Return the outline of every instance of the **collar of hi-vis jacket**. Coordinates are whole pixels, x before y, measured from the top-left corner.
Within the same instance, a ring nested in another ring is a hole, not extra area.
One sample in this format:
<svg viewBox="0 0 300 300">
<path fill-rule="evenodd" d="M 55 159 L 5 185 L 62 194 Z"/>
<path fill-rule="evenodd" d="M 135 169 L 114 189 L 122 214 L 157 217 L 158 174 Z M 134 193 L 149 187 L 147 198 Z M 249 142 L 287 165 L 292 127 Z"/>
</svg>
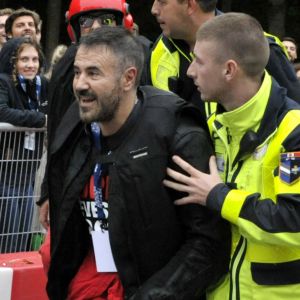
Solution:
<svg viewBox="0 0 300 300">
<path fill-rule="evenodd" d="M 260 120 L 256 127 L 259 127 L 255 130 L 256 138 L 253 144 L 247 146 L 249 147 L 243 147 L 243 149 L 239 149 L 238 153 L 233 164 L 234 165 L 239 159 L 245 155 L 244 151 L 248 152 L 249 148 L 254 149 L 265 141 L 270 136 L 277 130 L 278 125 L 283 117 L 283 113 L 282 108 L 284 105 L 284 101 L 286 94 L 286 90 L 282 88 L 272 79 L 269 74 L 265 70 L 265 75 L 263 83 L 260 89 L 254 97 L 248 102 L 253 101 L 253 113 L 260 114 Z M 253 122 L 252 121 L 249 116 L 244 114 L 244 110 L 242 115 L 239 116 L 245 118 L 240 122 L 244 129 L 249 129 L 249 122 Z M 220 117 L 218 111 L 221 111 L 222 108 L 218 104 L 217 112 L 215 115 L 215 119 L 214 124 L 217 129 L 224 125 L 224 124 L 217 121 Z M 232 119 L 229 124 L 230 128 L 234 127 Z M 236 111 L 236 115 L 232 114 L 236 121 L 238 114 Z M 247 111 L 252 117 L 252 112 L 246 109 L 245 112 Z M 225 113 L 224 112 L 220 114 L 228 114 L 231 112 Z M 247 103 L 242 106 L 247 106 Z M 266 94 L 261 94 L 263 92 Z M 250 108 L 251 105 L 248 104 Z M 228 117 L 227 120 L 230 120 Z"/>
<path fill-rule="evenodd" d="M 249 100 L 241 106 L 231 111 L 221 113 L 216 115 L 215 121 L 221 124 L 229 129 L 231 135 L 239 135 L 244 134 L 248 130 L 252 130 L 256 132 L 263 117 L 264 112 L 270 95 L 271 87 L 271 77 L 266 71 L 264 78 L 260 88 L 254 96 Z"/>
</svg>

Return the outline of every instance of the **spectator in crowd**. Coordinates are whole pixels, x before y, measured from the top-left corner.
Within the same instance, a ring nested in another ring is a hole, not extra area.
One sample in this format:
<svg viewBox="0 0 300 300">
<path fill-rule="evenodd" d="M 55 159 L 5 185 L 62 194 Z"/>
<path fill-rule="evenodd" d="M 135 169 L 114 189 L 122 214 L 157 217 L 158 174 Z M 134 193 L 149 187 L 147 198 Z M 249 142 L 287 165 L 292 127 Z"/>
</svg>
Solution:
<svg viewBox="0 0 300 300">
<path fill-rule="evenodd" d="M 0 182 L 1 204 L 1 214 L 5 214 L 6 217 L 1 216 L 0 221 L 1 239 L 1 252 L 6 252 L 21 251 L 28 250 L 28 232 L 30 228 L 33 203 L 32 195 L 32 191 L 34 176 L 33 171 L 36 165 L 35 163 L 30 164 L 34 159 L 38 159 L 39 151 L 42 146 L 42 136 L 37 133 L 30 131 L 26 131 L 15 134 L 12 138 L 1 139 L 1 159 L 7 162 L 2 164 L 3 170 L 1 173 Z M 0 73 L 0 122 L 4 122 L 21 127 L 38 128 L 46 126 L 47 120 L 46 112 L 47 104 L 47 81 L 39 74 L 42 55 L 40 48 L 37 43 L 29 38 L 15 38 L 5 44 L 12 47 L 4 47 L 0 53 L 9 51 L 7 63 L 9 66 L 5 68 L 9 73 Z"/>
<path fill-rule="evenodd" d="M 201 109 L 204 116 L 210 115 L 215 109 L 215 103 L 203 103 L 198 92 L 196 87 L 191 79 L 187 77 L 186 72 L 193 58 L 191 54 L 195 43 L 195 39 L 196 31 L 208 20 L 222 13 L 216 10 L 217 0 L 197 0 L 193 1 L 173 0 L 166 0 L 164 1 L 154 0 L 151 12 L 156 18 L 162 30 L 162 35 L 159 37 L 154 45 L 150 59 L 148 69 L 150 74 L 147 79 L 147 83 L 166 90 L 171 90 L 176 93 L 184 99 L 195 104 Z M 279 39 L 266 33 L 268 38 L 270 49 L 270 58 L 267 67 L 268 72 L 279 82 L 279 84 L 285 87 L 289 96 L 300 102 L 300 84 L 297 79 L 295 73 L 286 56 L 281 43 Z"/>
<path fill-rule="evenodd" d="M 0 50 L 2 49 L 3 45 L 6 41 L 5 23 L 8 17 L 13 13 L 13 9 L 9 8 L 3 8 L 5 9 L 0 9 Z"/>
<path fill-rule="evenodd" d="M 48 144 L 51 145 L 55 131 L 65 113 L 75 99 L 72 88 L 72 83 L 74 75 L 73 66 L 75 56 L 77 49 L 77 43 L 81 37 L 104 25 L 123 25 L 130 30 L 133 24 L 131 15 L 126 11 L 126 4 L 124 0 L 115 1 L 99 0 L 71 0 L 69 10 L 66 15 L 68 23 L 68 31 L 74 43 L 69 47 L 65 54 L 57 64 L 53 72 L 49 86 L 49 113 L 50 117 L 47 129 L 48 137 Z M 48 199 L 47 176 L 47 167 L 46 173 L 42 188 L 41 199 L 37 203 L 40 207 L 40 223 L 47 229 L 49 224 L 48 215 Z"/>
<path fill-rule="evenodd" d="M 162 180 L 165 176 L 166 168 L 172 154 L 179 154 L 198 166 L 204 172 L 208 170 L 208 160 L 211 150 L 207 134 L 199 122 L 199 111 L 175 95 L 149 87 L 138 87 L 143 65 L 143 47 L 129 31 L 121 27 L 106 27 L 98 29 L 82 38 L 75 59 L 73 88 L 77 100 L 68 110 L 59 126 L 51 147 L 53 161 L 49 168 L 50 224 L 51 232 L 51 257 L 47 288 L 50 300 L 103 298 L 108 299 L 124 299 L 122 285 L 125 292 L 125 299 L 198 299 L 209 285 L 217 282 L 228 268 L 230 236 L 225 222 L 204 207 L 192 205 L 176 208 L 172 203 L 179 195 L 172 194 L 163 187 Z M 104 266 L 110 254 L 114 257 L 109 266 Z M 96 248 L 101 245 L 111 247 L 111 251 Z"/>
<path fill-rule="evenodd" d="M 53 69 L 55 66 L 64 55 L 67 50 L 68 49 L 66 45 L 62 44 L 60 44 L 54 49 L 51 60 L 50 65 L 50 67 L 48 71 L 45 75 L 46 78 L 50 79 L 53 71 Z"/>
<path fill-rule="evenodd" d="M 290 37 L 284 37 L 282 40 L 282 42 L 287 50 L 289 59 L 292 63 L 296 61 L 297 57 L 297 44 L 295 39 Z"/>
<path fill-rule="evenodd" d="M 214 145 L 216 158 L 211 156 L 209 174 L 204 173 L 176 156 L 173 159 L 185 174 L 169 169 L 167 174 L 176 181 L 164 180 L 166 186 L 187 194 L 177 200 L 177 204 L 197 203 L 218 212 L 223 218 L 231 222 L 233 235 L 230 274 L 218 287 L 209 293 L 208 299 L 220 300 L 229 299 L 243 300 L 268 298 L 273 300 L 292 299 L 300 299 L 300 274 L 299 270 L 300 248 L 300 173 L 299 169 L 300 159 L 300 106 L 286 96 L 285 90 L 264 70 L 268 60 L 270 50 L 259 22 L 248 15 L 240 13 L 228 13 L 208 21 L 198 30 L 194 50 L 194 59 L 188 70 L 188 75 L 193 79 L 201 94 L 204 102 L 217 98 L 218 105 L 216 113 L 208 120 Z"/>
<path fill-rule="evenodd" d="M 36 12 L 23 8 L 16 10 L 7 18 L 5 25 L 5 28 L 6 34 L 8 38 L 25 37 L 30 37 L 34 39 L 36 39 L 36 34 L 38 30 L 38 26 L 40 23 L 40 18 L 39 16 Z"/>
</svg>

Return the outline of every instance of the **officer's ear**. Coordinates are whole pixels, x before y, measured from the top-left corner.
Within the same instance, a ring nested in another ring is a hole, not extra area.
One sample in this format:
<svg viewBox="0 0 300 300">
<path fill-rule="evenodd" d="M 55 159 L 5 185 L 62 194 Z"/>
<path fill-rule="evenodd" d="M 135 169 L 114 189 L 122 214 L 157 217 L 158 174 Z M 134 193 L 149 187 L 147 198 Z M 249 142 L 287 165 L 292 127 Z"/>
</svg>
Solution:
<svg viewBox="0 0 300 300">
<path fill-rule="evenodd" d="M 226 61 L 224 65 L 224 67 L 223 74 L 226 80 L 228 81 L 232 80 L 235 76 L 237 72 L 238 68 L 237 62 L 231 59 L 227 61 Z"/>
<path fill-rule="evenodd" d="M 191 14 L 197 11 L 198 9 L 199 11 L 199 5 L 197 0 L 186 0 L 188 11 L 189 14 Z"/>
<path fill-rule="evenodd" d="M 123 90 L 125 91 L 129 91 L 130 90 L 135 86 L 137 75 L 137 70 L 136 68 L 132 66 L 133 67 L 129 67 L 123 72 L 122 79 Z"/>
</svg>

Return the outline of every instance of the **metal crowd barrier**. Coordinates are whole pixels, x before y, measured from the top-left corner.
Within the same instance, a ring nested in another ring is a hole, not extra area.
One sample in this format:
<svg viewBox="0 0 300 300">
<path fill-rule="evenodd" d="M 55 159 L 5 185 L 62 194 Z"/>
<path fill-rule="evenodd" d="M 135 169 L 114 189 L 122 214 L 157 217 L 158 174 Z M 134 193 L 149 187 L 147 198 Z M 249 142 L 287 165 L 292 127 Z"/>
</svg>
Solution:
<svg viewBox="0 0 300 300">
<path fill-rule="evenodd" d="M 40 194 L 40 187 L 43 177 L 46 157 L 45 152 L 45 136 L 46 128 L 32 128 L 16 127 L 7 123 L 0 123 L 0 253 L 10 253 L 37 250 L 42 243 L 45 233 L 38 220 L 38 212 L 35 203 L 39 198 Z"/>
</svg>

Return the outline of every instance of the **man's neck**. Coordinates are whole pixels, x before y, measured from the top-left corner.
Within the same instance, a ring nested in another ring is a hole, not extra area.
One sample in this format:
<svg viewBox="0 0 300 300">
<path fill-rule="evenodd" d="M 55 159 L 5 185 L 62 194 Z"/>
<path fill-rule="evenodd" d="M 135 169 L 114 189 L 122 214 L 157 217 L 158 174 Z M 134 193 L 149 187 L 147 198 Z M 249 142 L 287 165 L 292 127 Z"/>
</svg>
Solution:
<svg viewBox="0 0 300 300">
<path fill-rule="evenodd" d="M 124 124 L 128 118 L 134 107 L 136 102 L 137 97 L 136 95 L 136 91 L 133 92 L 135 93 L 131 93 L 124 95 L 120 101 L 120 104 L 113 119 L 111 121 L 107 122 L 100 122 L 99 125 L 101 129 L 101 132 L 103 136 L 110 136 L 116 133 Z"/>
<path fill-rule="evenodd" d="M 207 13 L 205 13 L 199 10 L 200 11 L 193 16 L 192 17 L 192 21 L 194 25 L 191 29 L 190 32 L 190 33 L 185 39 L 186 42 L 189 46 L 191 52 L 193 52 L 194 47 L 196 42 L 196 34 L 199 28 L 207 21 L 215 17 L 215 11 Z"/>
<path fill-rule="evenodd" d="M 231 111 L 236 109 L 240 107 L 254 97 L 259 90 L 262 84 L 262 80 L 240 80 L 238 84 L 233 88 L 231 89 L 227 89 L 232 91 L 227 94 L 220 103 L 224 108 L 227 111 Z"/>
</svg>

